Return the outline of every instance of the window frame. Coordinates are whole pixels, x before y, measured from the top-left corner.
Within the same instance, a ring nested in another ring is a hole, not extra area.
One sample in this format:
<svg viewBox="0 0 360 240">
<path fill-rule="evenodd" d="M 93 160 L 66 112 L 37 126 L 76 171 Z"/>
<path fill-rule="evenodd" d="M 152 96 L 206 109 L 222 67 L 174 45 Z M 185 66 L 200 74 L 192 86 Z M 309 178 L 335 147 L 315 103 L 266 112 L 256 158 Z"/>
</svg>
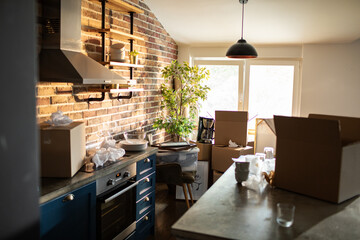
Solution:
<svg viewBox="0 0 360 240">
<path fill-rule="evenodd" d="M 301 95 L 300 68 L 300 60 L 276 60 L 260 59 L 258 60 L 250 60 L 245 62 L 245 66 L 244 75 L 245 73 L 244 82 L 244 111 L 248 111 L 249 97 L 249 89 L 250 69 L 251 65 L 259 65 L 282 66 L 294 66 L 293 86 L 292 101 L 292 116 L 300 116 Z"/>
<path fill-rule="evenodd" d="M 237 111 L 244 111 L 244 86 L 244 80 L 243 82 L 245 71 L 245 64 L 244 60 L 196 60 L 195 58 L 194 63 L 196 65 L 218 65 L 237 66 L 238 68 L 238 73 L 239 71 L 238 80 L 238 107 Z"/>
<path fill-rule="evenodd" d="M 231 65 L 239 67 L 239 73 L 238 80 L 239 78 L 238 89 L 238 111 L 248 111 L 249 97 L 249 91 L 250 65 L 263 65 L 286 66 L 294 66 L 293 88 L 292 111 L 292 116 L 300 116 L 301 98 L 301 72 L 302 62 L 300 58 L 282 59 L 277 59 L 269 58 L 263 59 L 259 58 L 255 59 L 238 59 L 216 58 L 198 57 L 200 58 L 193 58 L 191 62 L 195 65 Z M 250 129 L 248 126 L 247 133 L 248 131 L 248 136 L 255 135 L 255 129 Z"/>
</svg>

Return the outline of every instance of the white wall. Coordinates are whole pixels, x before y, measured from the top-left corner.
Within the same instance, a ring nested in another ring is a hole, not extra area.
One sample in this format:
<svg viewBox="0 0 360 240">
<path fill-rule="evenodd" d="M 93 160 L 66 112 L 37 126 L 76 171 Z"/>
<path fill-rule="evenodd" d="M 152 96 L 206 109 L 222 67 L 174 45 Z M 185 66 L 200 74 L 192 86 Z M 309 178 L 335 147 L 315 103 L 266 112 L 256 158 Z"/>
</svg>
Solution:
<svg viewBox="0 0 360 240">
<path fill-rule="evenodd" d="M 178 45 L 178 53 L 179 51 L 178 58 L 179 62 L 185 61 L 190 62 L 195 58 L 200 58 L 204 57 L 209 58 L 213 57 L 226 59 L 229 60 L 225 55 L 227 51 L 230 46 L 224 47 L 193 47 L 186 45 Z M 258 46 L 254 45 L 258 53 L 258 59 L 267 59 L 271 58 L 282 59 L 298 59 L 302 57 L 302 45 L 278 46 Z M 237 59 L 230 59 L 235 60 Z"/>
<path fill-rule="evenodd" d="M 267 59 L 271 58 L 278 59 L 296 59 L 302 62 L 301 72 L 300 103 L 300 116 L 306 116 L 310 113 L 316 113 L 360 117 L 360 38 L 358 41 L 346 44 L 326 44 L 295 46 L 255 46 L 258 52 L 259 59 Z M 191 63 L 194 57 L 224 57 L 227 49 L 226 47 L 203 47 L 205 48 L 186 46 L 179 46 L 179 61 L 187 61 Z"/>
<path fill-rule="evenodd" d="M 350 44 L 307 45 L 304 45 L 303 50 L 302 92 L 301 97 L 301 116 L 306 116 L 310 113 L 318 113 L 349 116 L 360 117 L 360 40 Z"/>
</svg>

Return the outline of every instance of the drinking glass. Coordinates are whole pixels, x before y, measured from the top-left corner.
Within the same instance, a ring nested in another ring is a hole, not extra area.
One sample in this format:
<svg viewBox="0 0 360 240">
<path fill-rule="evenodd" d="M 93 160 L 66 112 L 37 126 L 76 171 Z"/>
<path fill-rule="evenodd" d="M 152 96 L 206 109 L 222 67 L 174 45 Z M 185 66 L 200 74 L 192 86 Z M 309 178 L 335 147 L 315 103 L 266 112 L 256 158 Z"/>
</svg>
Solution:
<svg viewBox="0 0 360 240">
<path fill-rule="evenodd" d="M 289 227 L 293 224 L 294 220 L 295 207 L 293 204 L 285 203 L 278 203 L 277 206 L 277 216 L 276 220 L 279 225 L 283 227 Z"/>
<path fill-rule="evenodd" d="M 265 155 L 265 159 L 272 159 L 273 157 L 274 149 L 271 147 L 265 147 L 264 150 Z"/>
</svg>

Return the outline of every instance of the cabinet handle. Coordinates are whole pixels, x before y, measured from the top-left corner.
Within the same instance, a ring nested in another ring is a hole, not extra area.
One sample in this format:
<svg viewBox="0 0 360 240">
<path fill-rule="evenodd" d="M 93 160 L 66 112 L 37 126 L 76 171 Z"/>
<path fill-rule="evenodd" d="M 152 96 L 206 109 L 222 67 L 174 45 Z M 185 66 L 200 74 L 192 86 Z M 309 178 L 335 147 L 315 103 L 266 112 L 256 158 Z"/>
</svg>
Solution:
<svg viewBox="0 0 360 240">
<path fill-rule="evenodd" d="M 145 178 L 144 182 L 150 182 L 150 179 L 149 178 Z"/>
<path fill-rule="evenodd" d="M 74 200 L 74 196 L 75 198 L 74 194 L 69 194 L 65 197 L 64 198 L 62 201 L 62 202 L 66 202 Z"/>
<path fill-rule="evenodd" d="M 149 157 L 148 159 L 147 157 L 144 161 L 145 163 L 149 163 L 150 161 Z"/>
<path fill-rule="evenodd" d="M 149 219 L 148 215 L 147 217 L 146 215 L 144 218 L 145 221 L 148 221 Z"/>
<path fill-rule="evenodd" d="M 145 197 L 144 201 L 147 202 L 151 201 L 150 200 L 149 197 Z"/>
</svg>

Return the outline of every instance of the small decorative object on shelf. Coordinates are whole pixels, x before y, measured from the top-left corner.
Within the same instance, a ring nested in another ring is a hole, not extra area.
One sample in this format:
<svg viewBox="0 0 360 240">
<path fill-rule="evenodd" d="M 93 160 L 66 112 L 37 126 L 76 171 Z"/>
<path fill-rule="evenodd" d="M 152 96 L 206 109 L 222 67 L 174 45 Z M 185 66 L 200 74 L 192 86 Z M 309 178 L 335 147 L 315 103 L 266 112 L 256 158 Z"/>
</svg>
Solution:
<svg viewBox="0 0 360 240">
<path fill-rule="evenodd" d="M 138 62 L 138 54 L 140 53 L 135 50 L 134 50 L 130 52 L 129 51 L 130 64 L 137 64 Z"/>
</svg>

